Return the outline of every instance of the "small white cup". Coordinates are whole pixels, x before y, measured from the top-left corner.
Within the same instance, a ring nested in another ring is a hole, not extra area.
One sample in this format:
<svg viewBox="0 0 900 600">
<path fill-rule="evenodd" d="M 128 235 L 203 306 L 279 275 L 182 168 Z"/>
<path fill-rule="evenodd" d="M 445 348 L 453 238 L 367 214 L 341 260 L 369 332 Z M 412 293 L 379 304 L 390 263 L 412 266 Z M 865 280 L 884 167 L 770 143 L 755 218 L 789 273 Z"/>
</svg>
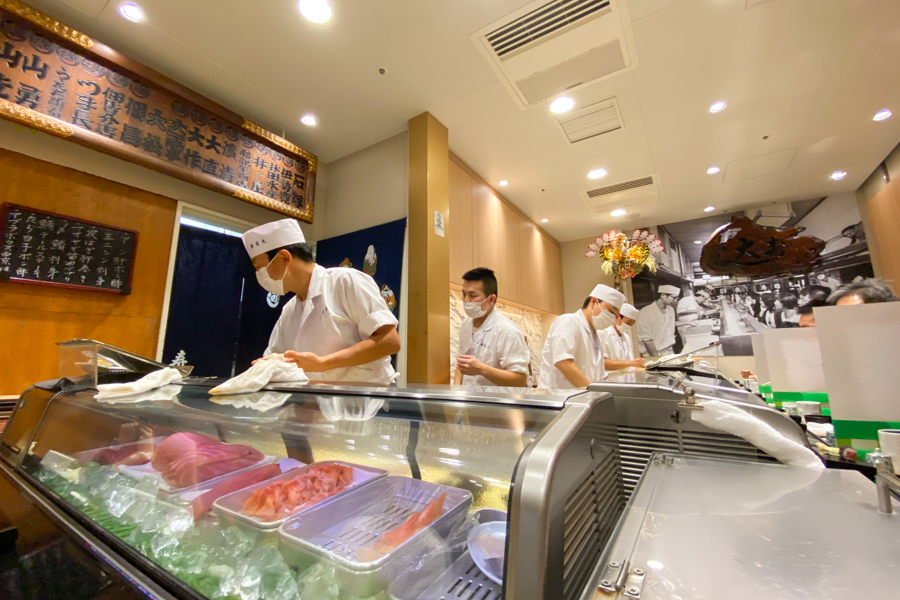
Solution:
<svg viewBox="0 0 900 600">
<path fill-rule="evenodd" d="M 895 474 L 900 475 L 900 429 L 882 429 L 878 431 L 879 445 L 882 453 L 891 456 L 894 467 Z"/>
</svg>

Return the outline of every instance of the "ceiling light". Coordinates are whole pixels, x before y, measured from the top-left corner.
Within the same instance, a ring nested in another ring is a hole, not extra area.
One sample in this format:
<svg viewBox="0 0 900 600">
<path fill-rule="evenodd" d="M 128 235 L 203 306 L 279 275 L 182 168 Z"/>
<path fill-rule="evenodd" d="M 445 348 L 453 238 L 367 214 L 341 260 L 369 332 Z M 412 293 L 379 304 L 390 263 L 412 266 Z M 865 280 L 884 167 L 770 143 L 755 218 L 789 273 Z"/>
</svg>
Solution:
<svg viewBox="0 0 900 600">
<path fill-rule="evenodd" d="M 713 166 L 709 168 L 708 167 L 707 174 L 713 175 L 711 174 L 716 174 L 720 172 L 720 168 L 716 166 Z"/>
<path fill-rule="evenodd" d="M 548 223 L 550 219 L 544 218 L 539 222 L 544 223 Z"/>
<path fill-rule="evenodd" d="M 326 0 L 299 0 L 299 9 L 302 15 L 309 20 L 315 23 L 325 23 L 332 17 L 332 9 Z"/>
<path fill-rule="evenodd" d="M 875 114 L 873 118 L 874 121 L 884 121 L 892 116 L 892 112 L 887 109 L 882 109 Z"/>
<path fill-rule="evenodd" d="M 623 216 L 627 214 L 627 211 L 624 209 L 616 209 L 611 212 L 610 215 L 614 217 L 618 217 Z"/>
<path fill-rule="evenodd" d="M 695 240 L 693 243 L 697 245 L 703 244 L 703 241 L 701 240 Z"/>
<path fill-rule="evenodd" d="M 316 117 L 311 114 L 306 114 L 301 119 L 301 123 L 308 126 L 316 126 L 318 122 Z"/>
<path fill-rule="evenodd" d="M 498 185 L 502 187 L 505 187 L 509 185 L 509 183 L 507 180 L 503 180 L 499 182 Z"/>
<path fill-rule="evenodd" d="M 561 114 L 559 113 L 564 113 L 572 109 L 574 105 L 574 101 L 570 98 L 566 97 L 560 97 L 553 101 L 550 106 L 550 110 L 554 113 Z"/>
<path fill-rule="evenodd" d="M 712 113 L 718 113 L 722 111 L 727 107 L 727 103 L 723 101 L 719 101 L 711 105 L 709 112 Z"/>
<path fill-rule="evenodd" d="M 598 179 L 607 176 L 607 171 L 603 169 L 597 169 L 589 172 L 588 177 L 592 179 Z"/>
<path fill-rule="evenodd" d="M 144 13 L 136 4 L 128 2 L 121 5 L 118 9 L 119 14 L 123 17 L 133 22 L 140 22 L 144 20 Z"/>
<path fill-rule="evenodd" d="M 847 174 L 846 172 L 842 171 L 838 170 L 840 171 L 836 171 L 831 174 L 831 178 L 836 181 L 842 180 Z"/>
<path fill-rule="evenodd" d="M 709 213 L 714 211 L 715 209 L 715 207 L 711 206 L 709 206 L 704 209 L 704 212 Z"/>
</svg>

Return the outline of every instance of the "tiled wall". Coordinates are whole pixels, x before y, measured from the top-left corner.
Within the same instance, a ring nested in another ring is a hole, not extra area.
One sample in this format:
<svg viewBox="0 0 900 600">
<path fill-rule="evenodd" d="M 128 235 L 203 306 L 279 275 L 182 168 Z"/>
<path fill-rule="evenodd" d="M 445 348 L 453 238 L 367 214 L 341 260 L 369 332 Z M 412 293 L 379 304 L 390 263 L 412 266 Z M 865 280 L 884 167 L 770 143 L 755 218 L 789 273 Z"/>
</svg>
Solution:
<svg viewBox="0 0 900 600">
<path fill-rule="evenodd" d="M 543 343 L 543 332 L 542 315 L 498 302 L 495 308 L 500 310 L 503 314 L 511 319 L 522 331 L 526 338 L 531 354 L 531 363 L 532 373 L 536 378 L 540 365 L 540 360 Z M 459 329 L 465 315 L 460 291 L 450 290 L 450 316 L 451 376 L 455 373 L 456 359 L 458 352 Z"/>
</svg>

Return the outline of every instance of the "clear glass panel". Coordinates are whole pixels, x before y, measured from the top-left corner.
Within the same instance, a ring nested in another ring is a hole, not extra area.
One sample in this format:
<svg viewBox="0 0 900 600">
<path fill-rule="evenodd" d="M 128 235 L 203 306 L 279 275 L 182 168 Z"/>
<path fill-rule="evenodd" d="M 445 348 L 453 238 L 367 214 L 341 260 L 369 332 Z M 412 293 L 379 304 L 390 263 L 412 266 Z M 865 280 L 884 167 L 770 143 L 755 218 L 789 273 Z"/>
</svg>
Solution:
<svg viewBox="0 0 900 600">
<path fill-rule="evenodd" d="M 523 450 L 559 414 L 554 410 L 452 401 L 271 392 L 217 398 L 213 403 L 205 387 L 169 386 L 141 402 L 99 403 L 88 392 L 56 400 L 50 405 L 22 469 L 118 539 L 208 598 L 231 597 L 257 600 L 303 598 L 411 598 L 445 570 L 465 548 L 467 534 L 476 521 L 505 519 L 512 477 Z M 400 575 L 406 573 L 402 590 L 389 590 Z"/>
</svg>

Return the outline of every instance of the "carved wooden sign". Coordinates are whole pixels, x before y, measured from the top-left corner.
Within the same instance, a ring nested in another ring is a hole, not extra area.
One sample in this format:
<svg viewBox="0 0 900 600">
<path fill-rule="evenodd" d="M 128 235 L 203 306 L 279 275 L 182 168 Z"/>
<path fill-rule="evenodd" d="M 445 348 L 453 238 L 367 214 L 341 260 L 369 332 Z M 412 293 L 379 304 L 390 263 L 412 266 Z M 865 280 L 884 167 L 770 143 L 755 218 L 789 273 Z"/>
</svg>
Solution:
<svg viewBox="0 0 900 600">
<path fill-rule="evenodd" d="M 173 176 L 311 223 L 313 219 L 315 178 L 317 157 L 131 60 L 16 0 L 0 0 L 0 116 Z"/>
</svg>

